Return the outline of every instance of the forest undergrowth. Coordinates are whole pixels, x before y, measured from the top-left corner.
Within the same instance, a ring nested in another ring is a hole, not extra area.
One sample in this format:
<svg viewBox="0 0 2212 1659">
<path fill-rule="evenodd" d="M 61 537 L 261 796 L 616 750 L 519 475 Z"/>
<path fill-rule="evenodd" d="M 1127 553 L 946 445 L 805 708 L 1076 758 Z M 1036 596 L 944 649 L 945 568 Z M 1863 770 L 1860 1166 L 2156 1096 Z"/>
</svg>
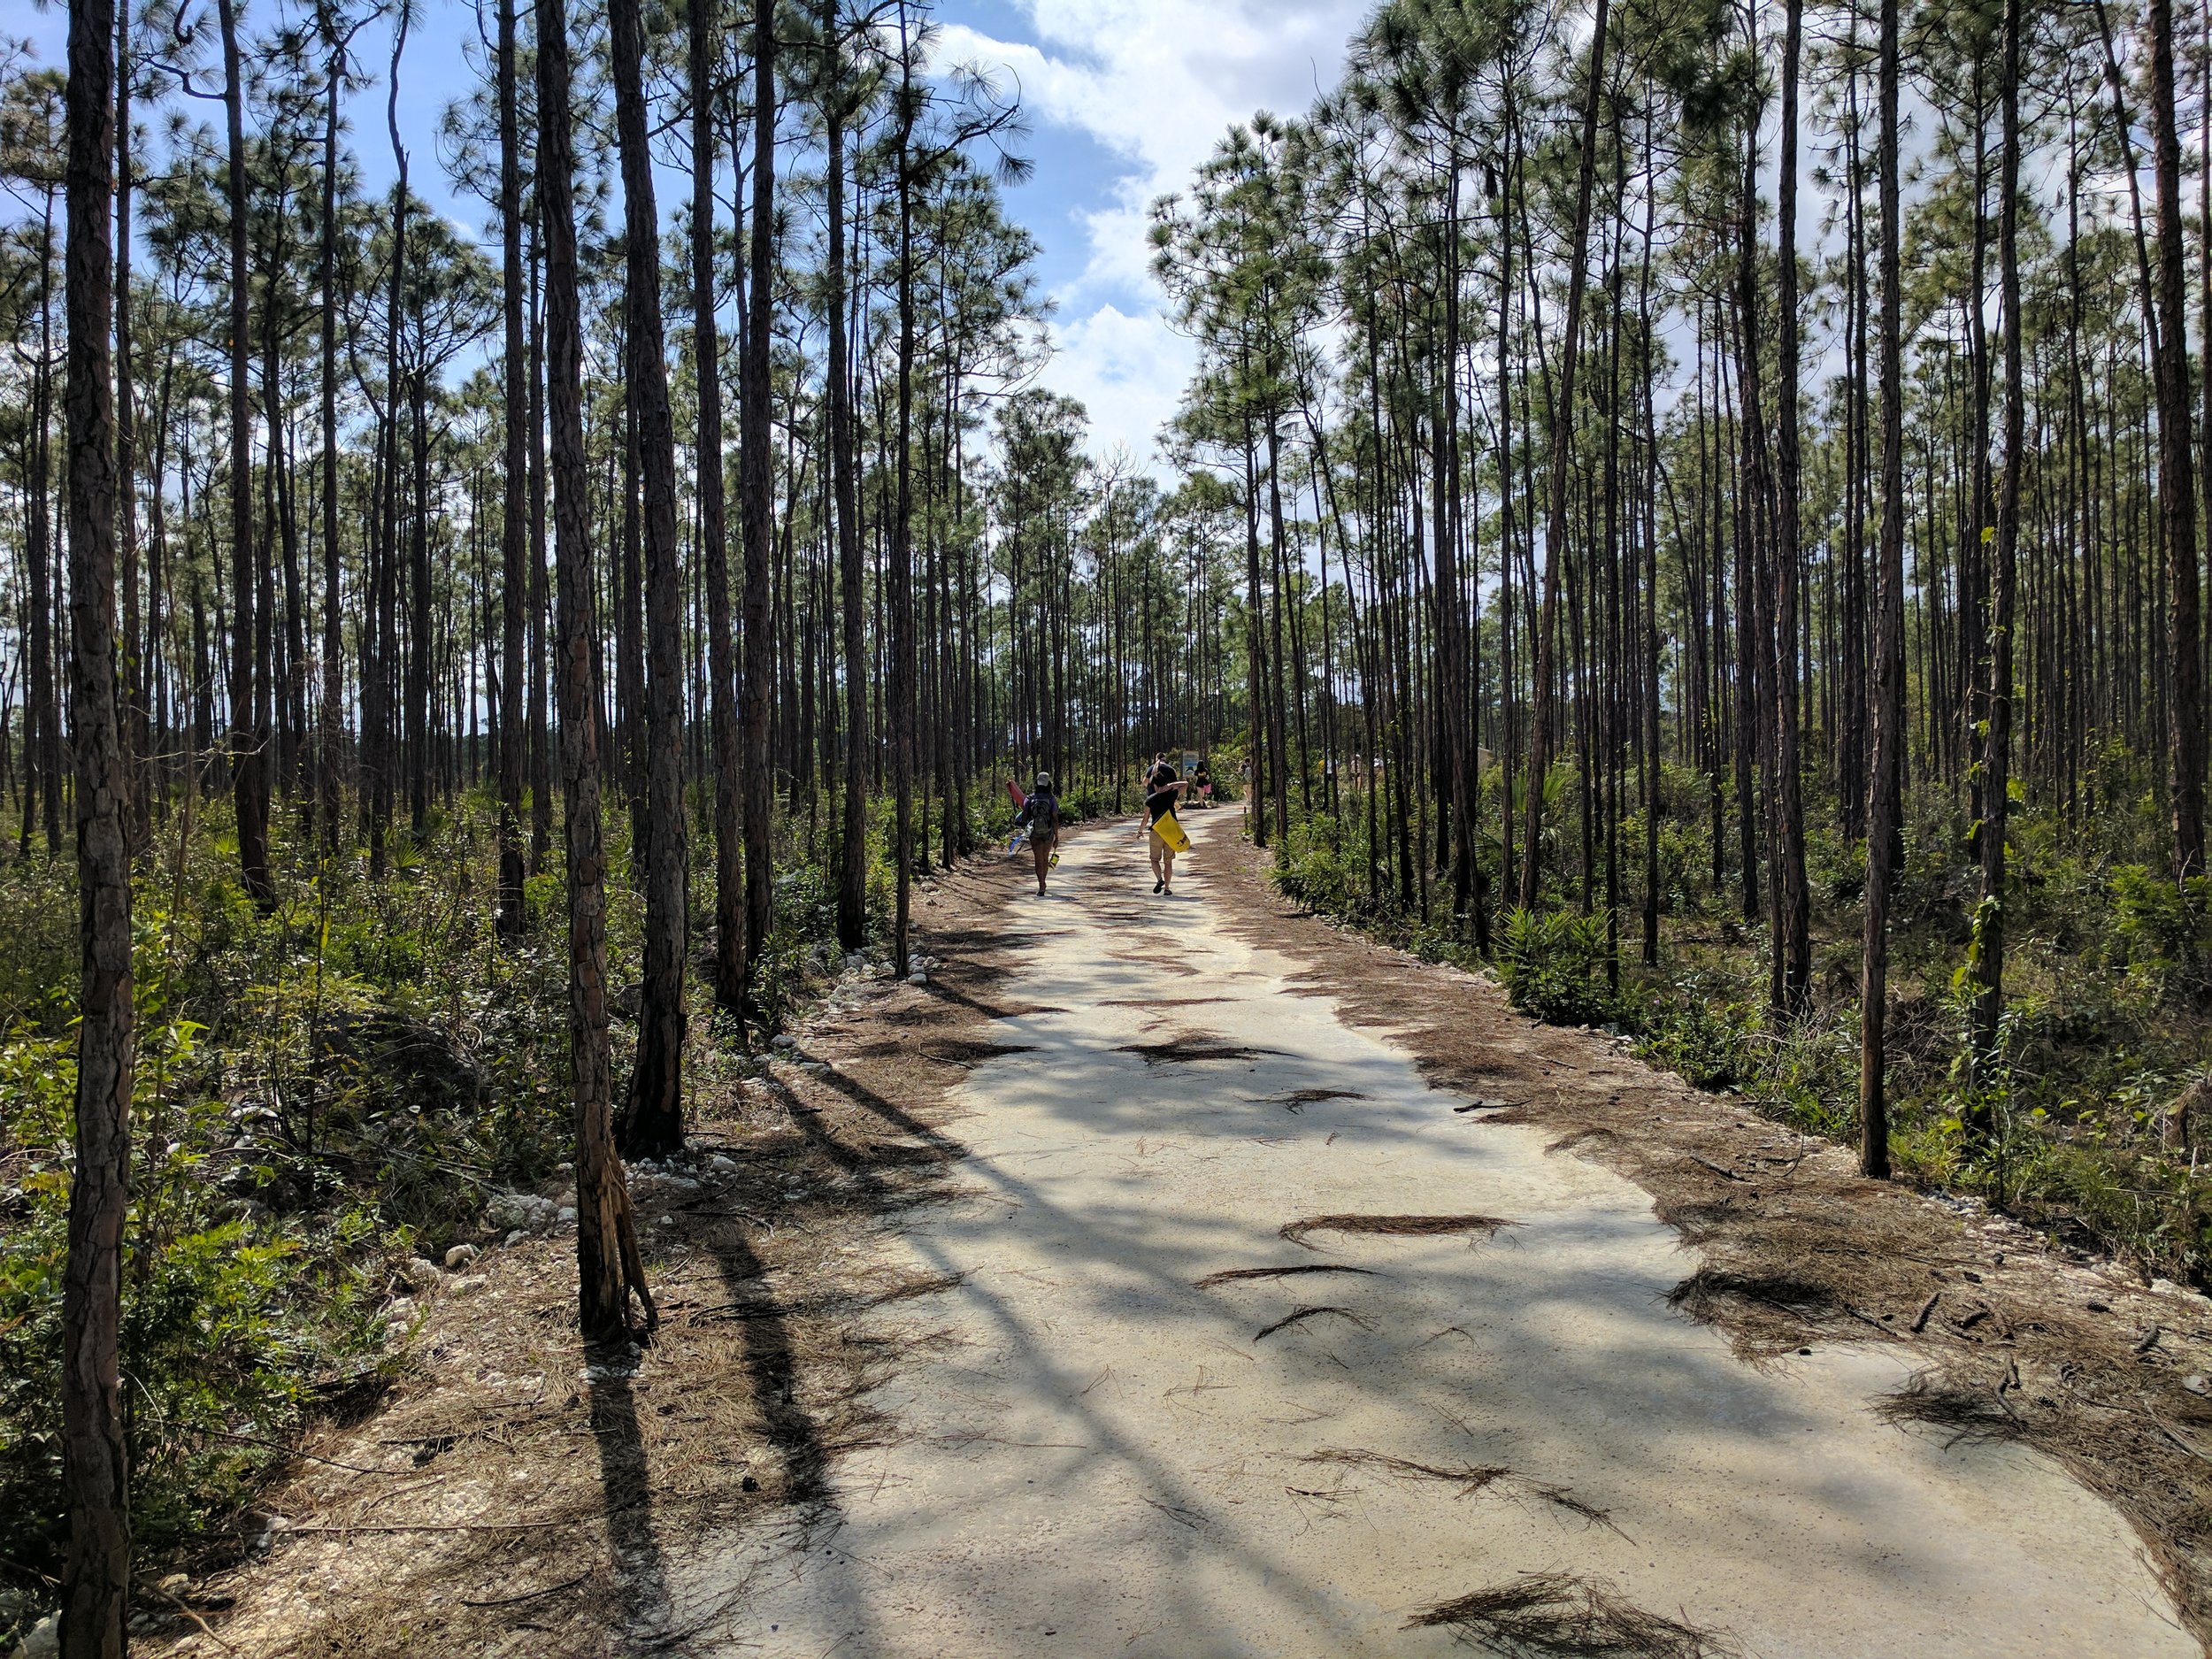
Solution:
<svg viewBox="0 0 2212 1659">
<path fill-rule="evenodd" d="M 2162 872 L 2164 808 L 2148 789 L 2130 797 L 2115 787 L 2102 810 L 2068 821 L 2059 811 L 2014 805 L 2008 840 L 2012 869 L 2001 1067 L 1977 1090 L 1968 1062 L 1978 885 L 1965 810 L 1923 789 L 1895 900 L 1886 1042 L 1893 1113 L 1891 1148 L 1899 1177 L 1925 1189 L 1979 1199 L 2077 1251 L 2113 1255 L 2146 1277 L 2212 1285 L 2212 1176 L 2194 1142 L 2212 1087 L 2205 1021 L 2212 1007 L 2212 879 L 2177 884 Z M 1348 797 L 1339 813 L 1295 811 L 1272 872 L 1286 897 L 1426 959 L 1494 973 L 1518 1009 L 1548 1023 L 1603 1029 L 1701 1088 L 1729 1092 L 1790 1127 L 1847 1143 L 1856 1135 L 1863 852 L 1824 827 L 1808 834 L 1814 957 L 1812 1011 L 1796 1021 L 1776 1019 L 1769 1003 L 1769 934 L 1763 913 L 1746 918 L 1736 871 L 1714 864 L 1712 825 L 1734 831 L 1732 810 L 1714 814 L 1702 773 L 1668 768 L 1662 793 L 1660 961 L 1642 963 L 1638 901 L 1627 894 L 1609 926 L 1601 841 L 1586 886 L 1567 815 L 1554 811 L 1543 905 L 1501 910 L 1486 964 L 1452 907 L 1447 875 L 1431 871 L 1409 902 L 1386 867 L 1368 872 L 1363 796 Z M 1488 890 L 1498 891 L 1500 773 L 1483 780 Z M 1641 860 L 1647 825 L 1640 810 L 1620 818 L 1620 856 Z M 1579 787 L 1571 761 L 1555 769 L 1553 795 L 1571 803 Z"/>
<path fill-rule="evenodd" d="M 123 1313 L 123 1369 L 139 1558 L 155 1564 L 238 1526 L 259 1490 L 290 1465 L 303 1426 L 367 1409 L 403 1371 L 414 1325 L 409 1266 L 480 1237 L 497 1195 L 558 1181 L 572 1148 L 566 970 L 557 863 L 526 884 L 531 925 L 519 946 L 503 949 L 493 933 L 496 801 L 471 791 L 392 848 L 392 876 L 373 881 L 358 856 L 318 863 L 279 844 L 277 902 L 264 913 L 242 889 L 227 797 L 180 803 L 157 829 L 136 897 L 134 950 L 142 1018 Z M 0 1634 L 24 1626 L 51 1605 L 66 1532 L 60 1499 L 60 1292 L 72 1164 L 77 900 L 65 864 L 35 856 L 0 862 Z M 800 818 L 787 825 L 772 934 L 757 972 L 760 1019 L 742 1037 L 711 1011 L 708 975 L 691 976 L 694 1065 L 743 1069 L 777 1029 L 849 972 L 888 972 L 879 939 L 849 959 L 836 941 L 834 871 Z M 610 812 L 609 941 L 617 1081 L 631 1064 L 644 903 L 627 852 L 628 814 Z M 711 949 L 711 853 L 694 840 L 692 949 Z M 880 823 L 870 865 L 869 916 L 887 918 L 893 873 Z M 1005 836 L 1004 797 L 982 802 L 971 833 Z"/>
</svg>

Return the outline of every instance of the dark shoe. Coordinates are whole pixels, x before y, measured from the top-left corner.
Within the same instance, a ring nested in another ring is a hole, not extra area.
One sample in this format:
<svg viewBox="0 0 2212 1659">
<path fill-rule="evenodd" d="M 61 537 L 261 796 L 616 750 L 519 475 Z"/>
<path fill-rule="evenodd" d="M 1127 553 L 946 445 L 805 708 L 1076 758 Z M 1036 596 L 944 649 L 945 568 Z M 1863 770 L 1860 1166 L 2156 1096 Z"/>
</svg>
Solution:
<svg viewBox="0 0 2212 1659">
<path fill-rule="evenodd" d="M 1156 879 L 1152 892 L 1156 895 L 1164 890 L 1165 883 Z"/>
</svg>

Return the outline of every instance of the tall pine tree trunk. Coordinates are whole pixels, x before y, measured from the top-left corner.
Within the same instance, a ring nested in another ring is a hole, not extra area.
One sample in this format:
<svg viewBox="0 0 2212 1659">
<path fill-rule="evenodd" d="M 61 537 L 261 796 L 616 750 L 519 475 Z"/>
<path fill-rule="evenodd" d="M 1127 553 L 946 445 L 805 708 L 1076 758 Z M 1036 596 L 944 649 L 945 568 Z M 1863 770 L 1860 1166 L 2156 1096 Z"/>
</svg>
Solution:
<svg viewBox="0 0 2212 1659">
<path fill-rule="evenodd" d="M 2167 579 L 2170 712 L 2168 720 L 2174 872 L 2177 879 L 2205 874 L 2203 677 L 2184 270 L 2185 235 L 2180 199 L 2180 161 L 2176 100 L 2171 0 L 2150 0 L 2146 14 L 2151 37 L 2152 103 L 2158 236 L 2155 277 L 2157 333 L 2153 343 L 2158 413 L 2160 518 Z"/>
<path fill-rule="evenodd" d="M 839 0 L 825 0 L 822 26 L 829 63 L 824 76 L 826 213 L 827 413 L 845 671 L 844 793 L 839 871 L 837 924 L 840 941 L 849 952 L 864 942 L 867 847 L 867 764 L 871 748 L 865 651 L 864 572 L 857 510 L 847 319 L 845 100 L 836 16 Z"/>
<path fill-rule="evenodd" d="M 538 186 L 547 259 L 548 390 L 559 617 L 557 627 L 566 841 L 571 1049 L 576 1138 L 575 1162 L 580 1328 L 588 1340 L 608 1340 L 626 1333 L 628 1292 L 637 1292 L 650 1324 L 657 1318 L 639 1258 L 625 1174 L 615 1148 L 606 987 L 604 852 L 601 809 L 601 710 L 592 640 L 593 598 L 581 393 L 581 325 L 573 212 L 574 163 L 571 130 L 569 48 L 565 0 L 537 0 Z"/>
<path fill-rule="evenodd" d="M 111 227 L 115 21 L 112 0 L 72 0 L 66 107 L 67 508 L 73 654 L 71 724 L 74 762 L 81 963 L 74 1147 L 63 1293 L 63 1502 L 71 1525 L 63 1584 L 62 1650 L 68 1659 L 118 1659 L 126 1650 L 131 1567 L 127 1456 L 120 1379 L 120 1279 L 129 1173 L 129 1113 L 134 1083 L 131 887 L 126 805 L 130 789 L 116 703 L 116 432 L 110 381 L 112 290 Z"/>
<path fill-rule="evenodd" d="M 753 24 L 755 75 L 751 220 L 749 236 L 748 313 L 740 380 L 740 488 L 744 553 L 741 722 L 748 980 L 772 926 L 773 890 L 770 839 L 772 810 L 769 721 L 773 667 L 770 584 L 774 540 L 771 429 L 775 135 L 775 0 L 757 0 Z"/>
<path fill-rule="evenodd" d="M 1523 907 L 1534 909 L 1540 893 L 1544 782 L 1549 768 L 1560 575 L 1567 534 L 1570 462 L 1572 449 L 1575 378 L 1586 278 L 1586 259 L 1595 166 L 1598 111 L 1602 94 L 1609 0 L 1596 0 L 1581 130 L 1576 211 L 1570 251 L 1569 296 L 1562 338 L 1562 369 L 1555 393 L 1548 476 L 1548 505 L 1543 576 L 1535 651 L 1520 897 Z"/>
<path fill-rule="evenodd" d="M 683 800 L 681 606 L 673 430 L 665 356 L 657 209 L 642 79 L 644 43 L 640 0 L 611 0 L 609 10 L 625 212 L 627 366 L 640 465 L 645 565 L 647 657 L 645 697 L 648 791 L 643 974 L 636 1056 L 620 1138 L 627 1156 L 664 1156 L 683 1146 L 682 1061 L 687 1019 L 684 996 L 688 900 L 687 820 Z"/>
<path fill-rule="evenodd" d="M 2006 860 L 2014 696 L 2012 632 L 2025 434 L 2025 396 L 2017 227 L 2021 153 L 2020 92 L 2023 0 L 2005 0 L 2001 86 L 2003 135 L 2000 171 L 2000 275 L 2004 385 L 2003 429 L 2004 459 L 1999 487 L 1988 634 L 1989 672 L 1980 853 L 1982 891 L 1970 961 L 1977 986 L 1970 1052 L 1975 1094 L 1970 1110 L 1974 1131 L 1985 1135 L 1990 1126 L 1990 1098 L 2000 1065 L 2005 940 Z"/>
<path fill-rule="evenodd" d="M 229 489 L 233 594 L 232 618 L 231 742 L 236 830 L 242 881 L 250 895 L 265 910 L 274 905 L 275 894 L 268 869 L 268 795 L 265 737 L 257 722 L 256 611 L 258 588 L 251 486 L 247 176 L 242 62 L 234 0 L 219 0 L 219 19 L 225 70 L 224 102 L 227 146 Z"/>
<path fill-rule="evenodd" d="M 1775 617 L 1773 628 L 1775 866 L 1770 873 L 1778 926 L 1775 940 L 1777 1011 L 1787 1018 L 1797 1018 L 1810 1009 L 1810 909 L 1806 865 L 1798 670 L 1798 638 L 1801 473 L 1798 415 L 1800 345 L 1796 234 L 1798 84 L 1801 35 L 1801 0 L 1788 0 L 1786 10 L 1778 189 L 1778 385 L 1777 417 L 1778 495 L 1772 544 Z"/>
<path fill-rule="evenodd" d="M 1903 571 L 1904 518 L 1899 104 L 1900 0 L 1881 0 L 1878 52 L 1879 334 L 1880 526 L 1878 535 L 1869 810 L 1865 840 L 1867 869 L 1863 915 L 1861 1010 L 1861 1171 L 1870 1178 L 1886 1179 L 1890 1173 L 1885 1047 L 1889 907 L 1900 863 L 1893 856 L 1901 823 L 1904 704 Z"/>
<path fill-rule="evenodd" d="M 715 903 L 715 992 L 717 1006 L 733 1020 L 742 1015 L 746 955 L 742 880 L 742 784 L 725 501 L 720 352 L 716 307 L 713 179 L 715 151 L 712 76 L 717 14 L 706 0 L 693 0 L 688 25 L 687 64 L 692 106 L 692 265 L 695 373 L 697 403 L 697 499 L 699 534 L 704 557 L 714 792 Z"/>
<path fill-rule="evenodd" d="M 496 42 L 503 331 L 503 464 L 501 532 L 501 658 L 499 674 L 499 785 L 497 934 L 509 944 L 518 941 L 523 932 L 525 867 L 521 817 L 526 735 L 522 695 L 529 535 L 527 492 L 530 396 L 524 312 L 517 49 L 516 0 L 499 0 Z"/>
</svg>

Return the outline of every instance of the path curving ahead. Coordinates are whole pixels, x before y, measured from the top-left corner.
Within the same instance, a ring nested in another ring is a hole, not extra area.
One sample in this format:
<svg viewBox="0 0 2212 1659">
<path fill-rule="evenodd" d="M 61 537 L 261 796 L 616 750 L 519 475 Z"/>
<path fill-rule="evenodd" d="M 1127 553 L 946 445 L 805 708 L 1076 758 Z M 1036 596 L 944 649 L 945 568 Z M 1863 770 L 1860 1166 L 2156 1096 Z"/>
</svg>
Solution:
<svg viewBox="0 0 2212 1659">
<path fill-rule="evenodd" d="M 1233 812 L 1192 813 L 1194 846 L 1171 899 L 1150 896 L 1142 844 L 1125 823 L 1068 837 L 1051 897 L 1016 900 L 1032 926 L 1010 960 L 1021 1000 L 1048 1006 L 990 1033 L 1025 1049 L 979 1065 L 963 1093 L 965 1201 L 918 1212 L 901 1243 L 920 1268 L 965 1277 L 935 1303 L 950 1337 L 909 1356 L 885 1403 L 902 1425 L 894 1443 L 842 1463 L 833 1514 L 807 1533 L 750 1545 L 711 1571 L 748 1588 L 734 1653 L 872 1659 L 876 1655 L 1326 1659 L 1466 1651 L 1454 1625 L 1408 1620 L 1471 1596 L 1466 1633 L 1581 1629 L 1582 1652 L 1638 1628 L 1655 1655 L 2175 1659 L 2198 1655 L 2116 1515 L 2038 1455 L 1885 1425 L 1866 1406 L 1901 1381 L 1901 1361 L 1870 1347 L 1819 1351 L 1763 1372 L 1732 1358 L 1722 1336 L 1669 1310 L 1663 1294 L 1695 1266 L 1638 1187 L 1590 1162 L 1545 1152 L 1541 1130 L 1486 1124 L 1424 1083 L 1408 1056 L 1290 986 L 1292 963 L 1233 938 L 1208 901 L 1210 847 L 1238 833 Z"/>
</svg>

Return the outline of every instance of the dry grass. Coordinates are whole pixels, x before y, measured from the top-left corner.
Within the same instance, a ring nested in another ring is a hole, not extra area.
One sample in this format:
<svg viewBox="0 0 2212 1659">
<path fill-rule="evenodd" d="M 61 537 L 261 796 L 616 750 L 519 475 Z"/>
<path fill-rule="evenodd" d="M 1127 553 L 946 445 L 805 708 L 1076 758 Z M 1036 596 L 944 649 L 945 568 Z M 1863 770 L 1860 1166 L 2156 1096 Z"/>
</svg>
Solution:
<svg viewBox="0 0 2212 1659">
<path fill-rule="evenodd" d="M 1303 1218 L 1284 1225 L 1278 1235 L 1291 1242 L 1305 1245 L 1309 1234 L 1319 1232 L 1371 1235 L 1420 1236 L 1481 1233 L 1487 1237 L 1513 1224 L 1507 1219 L 1479 1215 L 1379 1215 L 1334 1214 Z"/>
<path fill-rule="evenodd" d="M 1347 1308 L 1333 1305 L 1317 1305 L 1301 1308 L 1263 1327 L 1256 1333 L 1252 1340 L 1256 1343 L 1283 1330 L 1302 1325 L 1307 1320 L 1325 1316 L 1343 1318 L 1363 1330 L 1371 1328 L 1363 1317 Z"/>
<path fill-rule="evenodd" d="M 1431 1083 L 1463 1098 L 1522 1102 L 1479 1118 L 1551 1131 L 1550 1150 L 1590 1156 L 1638 1184 L 1702 1262 L 1673 1294 L 1680 1310 L 1722 1331 L 1746 1361 L 1771 1364 L 1816 1342 L 1884 1341 L 1908 1351 L 1919 1376 L 1886 1410 L 1895 1418 L 1979 1436 L 1999 1434 L 2053 1458 L 2125 1516 L 2169 1589 L 2185 1625 L 2212 1654 L 2212 1402 L 2194 1392 L 2212 1372 L 2212 1307 L 2200 1296 L 2147 1286 L 2122 1267 L 2057 1248 L 2001 1217 L 1858 1176 L 1852 1154 L 1754 1115 L 1732 1097 L 1705 1094 L 1643 1064 L 1600 1035 L 1541 1025 L 1512 1010 L 1496 987 L 1301 916 L 1264 882 L 1260 856 L 1239 841 L 1221 841 L 1209 873 L 1244 939 L 1300 961 L 1299 988 L 1331 997 L 1348 1020 L 1386 1032 L 1413 1054 Z"/>
<path fill-rule="evenodd" d="M 879 981 L 818 1013 L 764 1079 L 700 1083 L 693 1101 L 696 1144 L 736 1167 L 693 1166 L 696 1189 L 634 1171 L 640 1232 L 664 1318 L 653 1348 L 587 1353 L 573 1337 L 573 1247 L 557 1237 L 488 1251 L 484 1289 L 437 1300 L 415 1340 L 413 1373 L 363 1423 L 327 1425 L 267 1508 L 284 1520 L 265 1558 L 242 1554 L 240 1539 L 211 1540 L 188 1596 L 214 1635 L 185 1624 L 141 1642 L 142 1652 L 248 1653 L 263 1659 L 402 1659 L 429 1653 L 564 1658 L 675 1651 L 722 1624 L 735 1590 L 700 1591 L 680 1569 L 698 1539 L 773 1521 L 807 1531 L 832 1518 L 829 1478 L 838 1458 L 898 1432 L 872 1402 L 899 1362 L 937 1340 L 927 1302 L 958 1279 L 890 1267 L 879 1246 L 911 1205 L 947 1196 L 960 1143 L 943 1131 L 947 1095 L 970 1066 L 1010 1050 L 977 1034 L 1002 1013 L 996 910 L 1013 885 L 980 863 L 935 883 L 926 948 L 942 960 L 926 987 Z"/>
<path fill-rule="evenodd" d="M 1632 1606 L 1590 1581 L 1566 1574 L 1534 1573 L 1437 1605 L 1408 1619 L 1407 1628 L 1448 1627 L 1471 1646 L 1509 1659 L 1717 1659 L 1735 1650 L 1717 1635 Z"/>
<path fill-rule="evenodd" d="M 1267 1103 L 1282 1105 L 1293 1114 L 1300 1114 L 1305 1105 L 1336 1100 L 1355 1100 L 1367 1098 L 1357 1091 L 1326 1087 L 1305 1087 L 1266 1097 Z"/>
<path fill-rule="evenodd" d="M 1531 1479 L 1502 1465 L 1436 1465 L 1364 1449 L 1330 1448 L 1307 1455 L 1306 1462 L 1371 1469 L 1397 1477 L 1435 1480 L 1459 1486 L 1458 1496 L 1463 1498 L 1492 1492 L 1517 1500 L 1532 1500 L 1554 1506 L 1591 1525 L 1602 1526 L 1624 1538 L 1606 1510 L 1578 1499 L 1567 1488 Z"/>
<path fill-rule="evenodd" d="M 1149 1065 L 1254 1059 L 1267 1056 L 1275 1051 L 1240 1044 L 1213 1033 L 1187 1030 L 1156 1042 L 1123 1045 L 1116 1052 L 1136 1054 Z"/>
<path fill-rule="evenodd" d="M 1237 1281 L 1268 1279 L 1291 1276 L 1316 1274 L 1351 1274 L 1373 1276 L 1373 1270 L 1346 1264 L 1299 1264 L 1294 1265 L 1225 1270 L 1211 1273 L 1194 1281 L 1195 1288 L 1206 1288 Z"/>
</svg>

